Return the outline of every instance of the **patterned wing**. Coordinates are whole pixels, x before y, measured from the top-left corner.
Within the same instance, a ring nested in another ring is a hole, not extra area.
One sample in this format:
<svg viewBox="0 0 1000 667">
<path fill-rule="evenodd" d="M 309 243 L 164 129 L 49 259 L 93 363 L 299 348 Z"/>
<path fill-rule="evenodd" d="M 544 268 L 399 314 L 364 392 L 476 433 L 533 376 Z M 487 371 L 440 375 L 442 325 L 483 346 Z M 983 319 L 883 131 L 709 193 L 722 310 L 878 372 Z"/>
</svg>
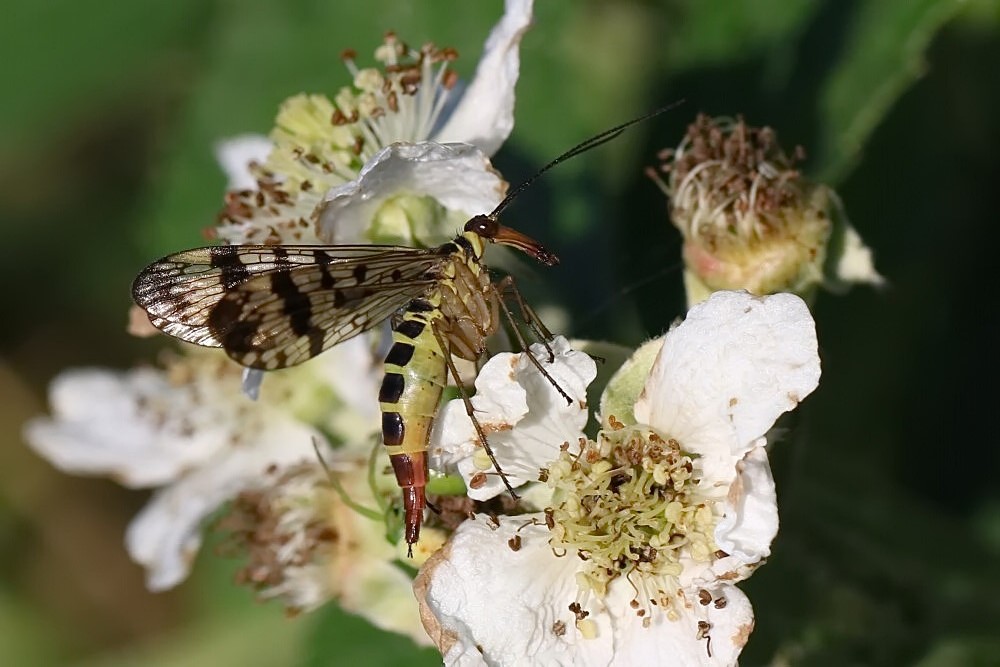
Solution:
<svg viewBox="0 0 1000 667">
<path fill-rule="evenodd" d="M 146 267 L 133 283 L 133 299 L 148 313 L 153 324 L 166 333 L 192 343 L 224 349 L 231 358 L 246 366 L 268 370 L 299 364 L 336 344 L 375 326 L 410 301 L 437 285 L 436 275 L 446 256 L 436 251 L 393 246 L 312 246 L 221 246 L 200 248 L 170 255 Z"/>
</svg>

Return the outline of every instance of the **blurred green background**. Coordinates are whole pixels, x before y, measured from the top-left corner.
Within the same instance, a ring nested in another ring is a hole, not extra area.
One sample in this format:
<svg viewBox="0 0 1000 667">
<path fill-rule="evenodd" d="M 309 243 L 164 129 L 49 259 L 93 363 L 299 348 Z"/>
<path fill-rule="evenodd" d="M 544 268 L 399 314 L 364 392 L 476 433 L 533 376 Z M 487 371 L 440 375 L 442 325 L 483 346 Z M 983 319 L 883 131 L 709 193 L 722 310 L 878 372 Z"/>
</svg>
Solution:
<svg viewBox="0 0 1000 667">
<path fill-rule="evenodd" d="M 992 245 L 1000 177 L 1000 10 L 996 2 L 941 0 L 677 0 L 669 2 L 538 1 L 535 27 L 524 37 L 515 131 L 494 162 L 510 181 L 519 181 L 557 153 L 604 128 L 680 98 L 683 106 L 552 172 L 511 207 L 506 220 L 558 250 L 564 263 L 528 282 L 536 300 L 557 302 L 570 310 L 570 334 L 634 344 L 661 331 L 683 311 L 678 235 L 666 220 L 666 202 L 642 172 L 660 148 L 675 144 L 697 112 L 736 115 L 776 128 L 786 147 L 806 146 L 808 174 L 834 183 L 890 285 L 885 291 L 857 288 L 844 298 L 822 294 L 815 308 L 824 367 L 820 388 L 800 409 L 794 434 L 772 452 L 783 523 L 770 561 L 745 586 L 757 610 L 757 628 L 742 658 L 743 665 L 1000 665 L 1000 439 L 988 416 L 997 405 L 998 300 L 992 294 Z M 199 244 L 220 205 L 224 180 L 212 161 L 211 143 L 220 137 L 269 129 L 279 101 L 301 91 L 333 92 L 348 80 L 338 58 L 342 48 L 355 47 L 365 62 L 387 28 L 415 44 L 430 40 L 459 49 L 458 71 L 469 77 L 501 2 L 139 0 L 129 3 L 7 0 L 0 35 L 0 218 L 7 240 L 0 247 L 4 307 L 0 351 L 0 662 L 7 665 L 222 665 L 437 664 L 438 657 L 329 608 L 294 620 L 229 583 L 235 563 L 203 556 L 190 582 L 168 594 L 150 595 L 121 547 L 124 526 L 146 497 L 105 481 L 62 476 L 24 447 L 19 431 L 24 420 L 45 410 L 46 384 L 64 366 L 127 366 L 153 358 L 160 342 L 132 339 L 124 333 L 129 283 L 139 267 L 168 251 Z"/>
</svg>

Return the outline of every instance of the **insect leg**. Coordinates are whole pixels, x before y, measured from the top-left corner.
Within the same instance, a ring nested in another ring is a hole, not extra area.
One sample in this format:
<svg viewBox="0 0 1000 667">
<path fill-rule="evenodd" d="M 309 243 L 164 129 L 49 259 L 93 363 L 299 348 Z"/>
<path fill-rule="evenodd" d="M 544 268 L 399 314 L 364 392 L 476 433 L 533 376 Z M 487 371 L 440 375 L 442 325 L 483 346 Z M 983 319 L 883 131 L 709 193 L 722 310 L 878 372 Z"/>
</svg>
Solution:
<svg viewBox="0 0 1000 667">
<path fill-rule="evenodd" d="M 518 305 L 523 320 L 546 347 L 550 354 L 550 362 L 554 359 L 554 355 L 548 343 L 554 336 L 548 329 L 517 287 L 514 277 L 509 275 L 504 277 L 497 283 L 496 288 L 501 297 L 508 291 Z"/>
<path fill-rule="evenodd" d="M 518 343 L 531 362 L 540 373 L 570 405 L 573 401 L 531 352 L 527 343 L 517 325 L 514 317 L 503 297 L 503 289 L 509 289 L 514 294 L 521 308 L 523 319 L 532 329 L 535 333 L 541 335 L 543 331 L 547 337 L 541 341 L 549 352 L 550 362 L 554 361 L 555 355 L 546 340 L 553 337 L 548 331 L 517 289 L 512 277 L 508 276 L 493 286 L 497 300 L 505 316 L 510 324 Z"/>
<path fill-rule="evenodd" d="M 485 431 L 475 415 L 475 410 L 473 406 L 449 351 L 450 347 L 447 340 L 438 327 L 438 321 L 434 320 L 432 324 L 432 330 L 443 352 L 447 368 L 455 380 L 467 413 L 474 426 L 481 444 L 486 452 L 494 468 L 498 473 L 511 496 L 515 500 L 519 498 L 502 469 L 494 453 L 488 443 Z"/>
</svg>

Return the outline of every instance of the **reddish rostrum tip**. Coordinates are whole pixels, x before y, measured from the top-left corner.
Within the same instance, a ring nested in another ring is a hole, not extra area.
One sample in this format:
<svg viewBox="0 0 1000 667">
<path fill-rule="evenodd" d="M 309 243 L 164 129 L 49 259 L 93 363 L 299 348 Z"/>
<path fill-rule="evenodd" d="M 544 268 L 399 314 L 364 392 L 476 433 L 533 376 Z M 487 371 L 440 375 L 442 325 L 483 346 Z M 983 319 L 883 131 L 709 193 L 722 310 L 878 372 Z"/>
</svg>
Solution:
<svg viewBox="0 0 1000 667">
<path fill-rule="evenodd" d="M 389 457 L 398 483 L 402 489 L 404 516 L 404 533 L 405 541 L 409 546 L 408 555 L 412 556 L 412 545 L 418 541 L 426 503 L 425 490 L 427 479 L 427 461 L 425 452 L 417 452 L 408 454 L 396 454 Z"/>
<path fill-rule="evenodd" d="M 530 237 L 508 227 L 500 225 L 496 234 L 493 238 L 494 242 L 501 244 L 515 247 L 521 250 L 538 261 L 548 266 L 553 266 L 559 263 L 558 257 L 546 249 L 539 243 Z"/>
</svg>

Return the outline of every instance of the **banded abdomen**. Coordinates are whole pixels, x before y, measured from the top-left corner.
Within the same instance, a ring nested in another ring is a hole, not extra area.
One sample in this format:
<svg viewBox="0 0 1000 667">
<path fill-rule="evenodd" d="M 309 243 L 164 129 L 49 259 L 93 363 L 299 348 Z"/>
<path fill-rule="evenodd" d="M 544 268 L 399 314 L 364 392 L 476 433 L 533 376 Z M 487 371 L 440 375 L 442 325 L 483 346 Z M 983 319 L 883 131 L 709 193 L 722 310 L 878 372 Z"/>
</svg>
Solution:
<svg viewBox="0 0 1000 667">
<path fill-rule="evenodd" d="M 392 334 L 393 343 L 385 359 L 385 373 L 379 394 L 380 408 L 382 412 L 382 434 L 398 484 L 402 488 L 406 542 L 411 545 L 418 540 L 425 504 L 424 490 L 427 480 L 426 450 L 429 436 L 447 379 L 444 353 L 434 333 L 434 321 L 442 317 L 440 309 L 428 299 L 416 299 L 407 306 Z"/>
<path fill-rule="evenodd" d="M 451 260 L 442 266 L 439 284 L 428 296 L 410 301 L 392 333 L 393 344 L 385 360 L 385 374 L 379 395 L 383 437 L 398 484 L 403 490 L 405 540 L 411 545 L 418 540 L 426 502 L 424 491 L 427 480 L 427 445 L 450 369 L 455 375 L 451 355 L 475 361 L 485 352 L 486 340 L 498 327 L 498 305 L 496 293 L 483 266 L 479 263 L 484 247 L 482 239 L 478 234 L 468 232 L 441 247 L 441 251 L 452 253 Z"/>
</svg>

